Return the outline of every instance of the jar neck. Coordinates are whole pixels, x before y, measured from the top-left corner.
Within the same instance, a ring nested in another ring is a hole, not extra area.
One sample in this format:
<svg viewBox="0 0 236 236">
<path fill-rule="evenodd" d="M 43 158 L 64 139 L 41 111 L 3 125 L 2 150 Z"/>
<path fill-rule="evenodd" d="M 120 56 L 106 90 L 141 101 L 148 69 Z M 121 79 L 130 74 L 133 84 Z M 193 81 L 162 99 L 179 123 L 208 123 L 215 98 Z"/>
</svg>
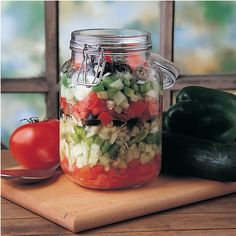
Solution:
<svg viewBox="0 0 236 236">
<path fill-rule="evenodd" d="M 113 51 L 112 50 L 108 51 L 104 50 L 104 51 L 99 53 L 97 52 L 89 52 L 89 55 L 93 55 L 95 59 L 101 55 L 102 52 L 106 61 L 106 62 L 121 61 L 125 63 L 129 63 L 129 58 L 135 59 L 135 57 L 138 61 L 138 59 L 142 58 L 143 61 L 150 61 L 151 59 L 151 49 L 145 49 L 147 50 L 143 50 L 125 51 L 121 52 Z M 84 53 L 82 50 L 72 50 L 71 53 L 71 58 L 72 62 L 79 63 L 81 63 L 84 59 L 85 54 Z"/>
</svg>

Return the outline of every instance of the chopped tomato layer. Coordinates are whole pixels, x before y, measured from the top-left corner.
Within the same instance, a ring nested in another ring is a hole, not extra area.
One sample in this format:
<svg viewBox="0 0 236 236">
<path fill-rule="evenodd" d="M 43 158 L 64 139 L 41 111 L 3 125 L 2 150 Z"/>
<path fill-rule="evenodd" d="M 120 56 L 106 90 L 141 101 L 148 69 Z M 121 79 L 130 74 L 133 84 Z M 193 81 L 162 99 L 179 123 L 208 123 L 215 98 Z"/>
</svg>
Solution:
<svg viewBox="0 0 236 236">
<path fill-rule="evenodd" d="M 78 168 L 75 164 L 70 170 L 66 156 L 62 162 L 61 160 L 61 166 L 65 174 L 74 182 L 85 187 L 97 189 L 115 189 L 133 187 L 145 184 L 149 182 L 155 178 L 159 174 L 161 167 L 161 159 L 159 154 L 153 160 L 145 164 L 141 164 L 139 160 L 134 160 L 129 163 L 127 168 L 122 169 L 116 168 L 112 168 L 109 170 L 107 172 L 101 164 L 92 167 L 88 167 Z"/>
<path fill-rule="evenodd" d="M 96 92 L 90 92 L 82 101 L 78 101 L 75 105 L 68 103 L 64 97 L 60 97 L 60 108 L 63 109 L 65 114 L 72 114 L 81 119 L 86 119 L 91 112 L 94 115 L 98 115 L 98 119 L 105 125 L 110 123 L 114 119 L 119 119 L 124 121 L 128 121 L 130 119 L 134 118 L 138 118 L 143 121 L 149 120 L 154 116 L 159 115 L 159 105 L 157 99 L 145 100 L 140 100 L 136 102 L 130 102 L 128 108 L 124 110 L 120 114 L 115 112 L 114 109 L 108 109 L 107 104 L 107 100 L 98 98 Z"/>
</svg>

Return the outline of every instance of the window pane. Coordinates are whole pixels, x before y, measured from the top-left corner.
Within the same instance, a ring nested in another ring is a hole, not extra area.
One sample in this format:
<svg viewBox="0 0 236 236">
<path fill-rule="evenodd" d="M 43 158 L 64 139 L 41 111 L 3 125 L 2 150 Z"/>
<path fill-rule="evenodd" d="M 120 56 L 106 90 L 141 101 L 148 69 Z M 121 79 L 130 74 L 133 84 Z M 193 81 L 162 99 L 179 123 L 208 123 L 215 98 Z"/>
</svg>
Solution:
<svg viewBox="0 0 236 236">
<path fill-rule="evenodd" d="M 191 1 L 189 2 L 175 1 L 175 19 L 174 52 L 174 58 L 182 74 L 207 74 L 236 73 L 236 2 L 222 1 Z"/>
<path fill-rule="evenodd" d="M 37 2 L 31 1 L 26 2 L 26 1 L 21 2 L 13 1 L 3 1 L 1 11 L 2 15 L 1 19 L 2 35 L 1 43 L 2 53 L 1 72 L 1 76 L 5 78 L 10 77 L 10 78 L 38 76 L 43 74 L 45 66 L 44 57 L 45 46 L 44 39 L 44 2 L 42 1 Z"/>
<path fill-rule="evenodd" d="M 8 147 L 9 139 L 12 132 L 19 126 L 26 122 L 20 122 L 21 119 L 33 117 L 39 117 L 40 120 L 43 120 L 46 116 L 46 111 L 45 94 L 21 93 L 16 93 L 12 94 L 4 93 L 1 98 L 2 98 L 1 105 L 2 111 L 1 118 L 2 122 L 1 129 L 1 136 L 3 144 Z"/>
<path fill-rule="evenodd" d="M 92 28 L 130 28 L 146 30 L 152 33 L 153 49 L 157 52 L 159 48 L 159 32 L 160 28 L 159 23 L 159 17 L 160 13 L 159 8 L 159 3 L 156 1 L 123 1 L 73 1 L 71 2 L 61 1 L 59 6 L 60 38 L 60 60 L 61 64 L 70 58 L 69 42 L 71 32 L 77 29 Z"/>
</svg>

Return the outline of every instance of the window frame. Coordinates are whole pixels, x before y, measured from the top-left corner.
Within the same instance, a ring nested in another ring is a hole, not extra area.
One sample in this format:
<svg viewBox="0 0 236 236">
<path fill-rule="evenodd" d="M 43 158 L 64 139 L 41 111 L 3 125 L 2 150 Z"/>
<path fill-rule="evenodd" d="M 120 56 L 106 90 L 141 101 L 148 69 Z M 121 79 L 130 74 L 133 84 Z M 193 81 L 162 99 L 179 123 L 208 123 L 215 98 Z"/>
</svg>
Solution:
<svg viewBox="0 0 236 236">
<path fill-rule="evenodd" d="M 38 77 L 24 78 L 1 78 L 1 93 L 27 93 L 31 92 L 36 93 L 46 93 L 46 107 L 47 117 L 58 117 L 58 94 L 59 88 L 58 83 L 59 63 L 58 28 L 58 1 L 44 1 L 45 19 L 45 76 Z"/>
<path fill-rule="evenodd" d="M 194 85 L 202 86 L 216 89 L 229 90 L 236 90 L 236 73 L 233 74 L 226 74 L 216 75 L 212 74 L 208 75 L 185 75 L 180 74 L 173 87 L 169 89 L 164 91 L 164 106 L 166 110 L 172 103 L 173 93 L 187 86 Z M 175 1 L 161 1 L 160 4 L 160 54 L 164 57 L 171 61 L 174 61 L 173 49 L 174 47 L 174 15 L 175 11 L 174 9 L 175 5 Z"/>
<path fill-rule="evenodd" d="M 46 99 L 47 117 L 58 117 L 58 96 L 59 86 L 58 82 L 59 68 L 59 27 L 58 23 L 59 11 L 59 1 L 45 1 L 44 5 L 45 11 L 45 43 L 46 47 L 45 58 L 46 64 L 44 77 L 21 78 L 13 79 L 2 79 L 2 93 L 11 93 L 18 92 L 23 93 L 27 92 L 44 93 L 46 94 Z M 229 90 L 236 89 L 236 74 L 224 74 L 222 75 L 180 75 L 174 86 L 169 89 L 164 91 L 164 105 L 165 109 L 171 105 L 172 101 L 172 93 L 188 85 L 199 85 L 219 89 Z M 174 11 L 175 1 L 160 1 L 160 55 L 173 62 L 174 32 Z"/>
</svg>

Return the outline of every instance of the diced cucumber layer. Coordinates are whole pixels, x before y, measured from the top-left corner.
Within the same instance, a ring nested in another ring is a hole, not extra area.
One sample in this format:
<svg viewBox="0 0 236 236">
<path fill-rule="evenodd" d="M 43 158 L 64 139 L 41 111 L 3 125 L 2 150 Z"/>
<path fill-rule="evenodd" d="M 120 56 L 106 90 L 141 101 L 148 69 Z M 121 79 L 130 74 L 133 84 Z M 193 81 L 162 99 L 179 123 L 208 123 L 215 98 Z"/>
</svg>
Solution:
<svg viewBox="0 0 236 236">
<path fill-rule="evenodd" d="M 97 92 L 104 91 L 105 87 L 104 89 L 103 83 L 100 83 L 94 86 L 92 86 L 92 91 Z"/>
<path fill-rule="evenodd" d="M 118 91 L 113 97 L 113 99 L 116 105 L 119 106 L 124 100 L 125 102 L 127 98 L 126 97 L 122 92 Z"/>
<path fill-rule="evenodd" d="M 124 94 L 129 97 L 132 98 L 134 95 L 135 90 L 134 92 L 134 90 L 126 86 L 124 88 Z"/>
<path fill-rule="evenodd" d="M 112 99 L 114 95 L 118 92 L 118 90 L 114 88 L 110 88 L 107 90 L 108 96 L 109 97 L 107 98 Z"/>
<path fill-rule="evenodd" d="M 151 82 L 149 81 L 148 81 L 143 84 L 138 85 L 140 86 L 140 91 L 143 95 L 144 94 L 151 90 L 152 89 L 151 86 Z"/>
<path fill-rule="evenodd" d="M 130 86 L 131 82 L 131 78 L 125 77 L 123 83 L 124 81 L 124 85 L 129 86 Z"/>
<path fill-rule="evenodd" d="M 124 86 L 122 80 L 120 79 L 118 79 L 113 82 L 114 83 L 109 84 L 110 89 L 111 88 L 114 88 L 118 90 L 122 90 Z"/>
<path fill-rule="evenodd" d="M 110 87 L 110 83 L 111 84 L 117 79 L 112 76 L 108 76 L 106 77 L 105 77 L 103 81 L 102 80 L 103 85 L 105 88 L 109 88 Z"/>
<path fill-rule="evenodd" d="M 109 97 L 108 92 L 104 91 L 101 91 L 97 93 L 97 96 L 101 99 L 108 99 Z"/>
<path fill-rule="evenodd" d="M 145 92 L 145 96 L 148 96 L 152 98 L 157 99 L 158 95 L 152 88 L 151 90 L 149 90 L 146 94 Z"/>
<path fill-rule="evenodd" d="M 132 89 L 137 92 L 139 92 L 139 88 L 138 84 L 134 83 L 132 86 Z"/>
</svg>

